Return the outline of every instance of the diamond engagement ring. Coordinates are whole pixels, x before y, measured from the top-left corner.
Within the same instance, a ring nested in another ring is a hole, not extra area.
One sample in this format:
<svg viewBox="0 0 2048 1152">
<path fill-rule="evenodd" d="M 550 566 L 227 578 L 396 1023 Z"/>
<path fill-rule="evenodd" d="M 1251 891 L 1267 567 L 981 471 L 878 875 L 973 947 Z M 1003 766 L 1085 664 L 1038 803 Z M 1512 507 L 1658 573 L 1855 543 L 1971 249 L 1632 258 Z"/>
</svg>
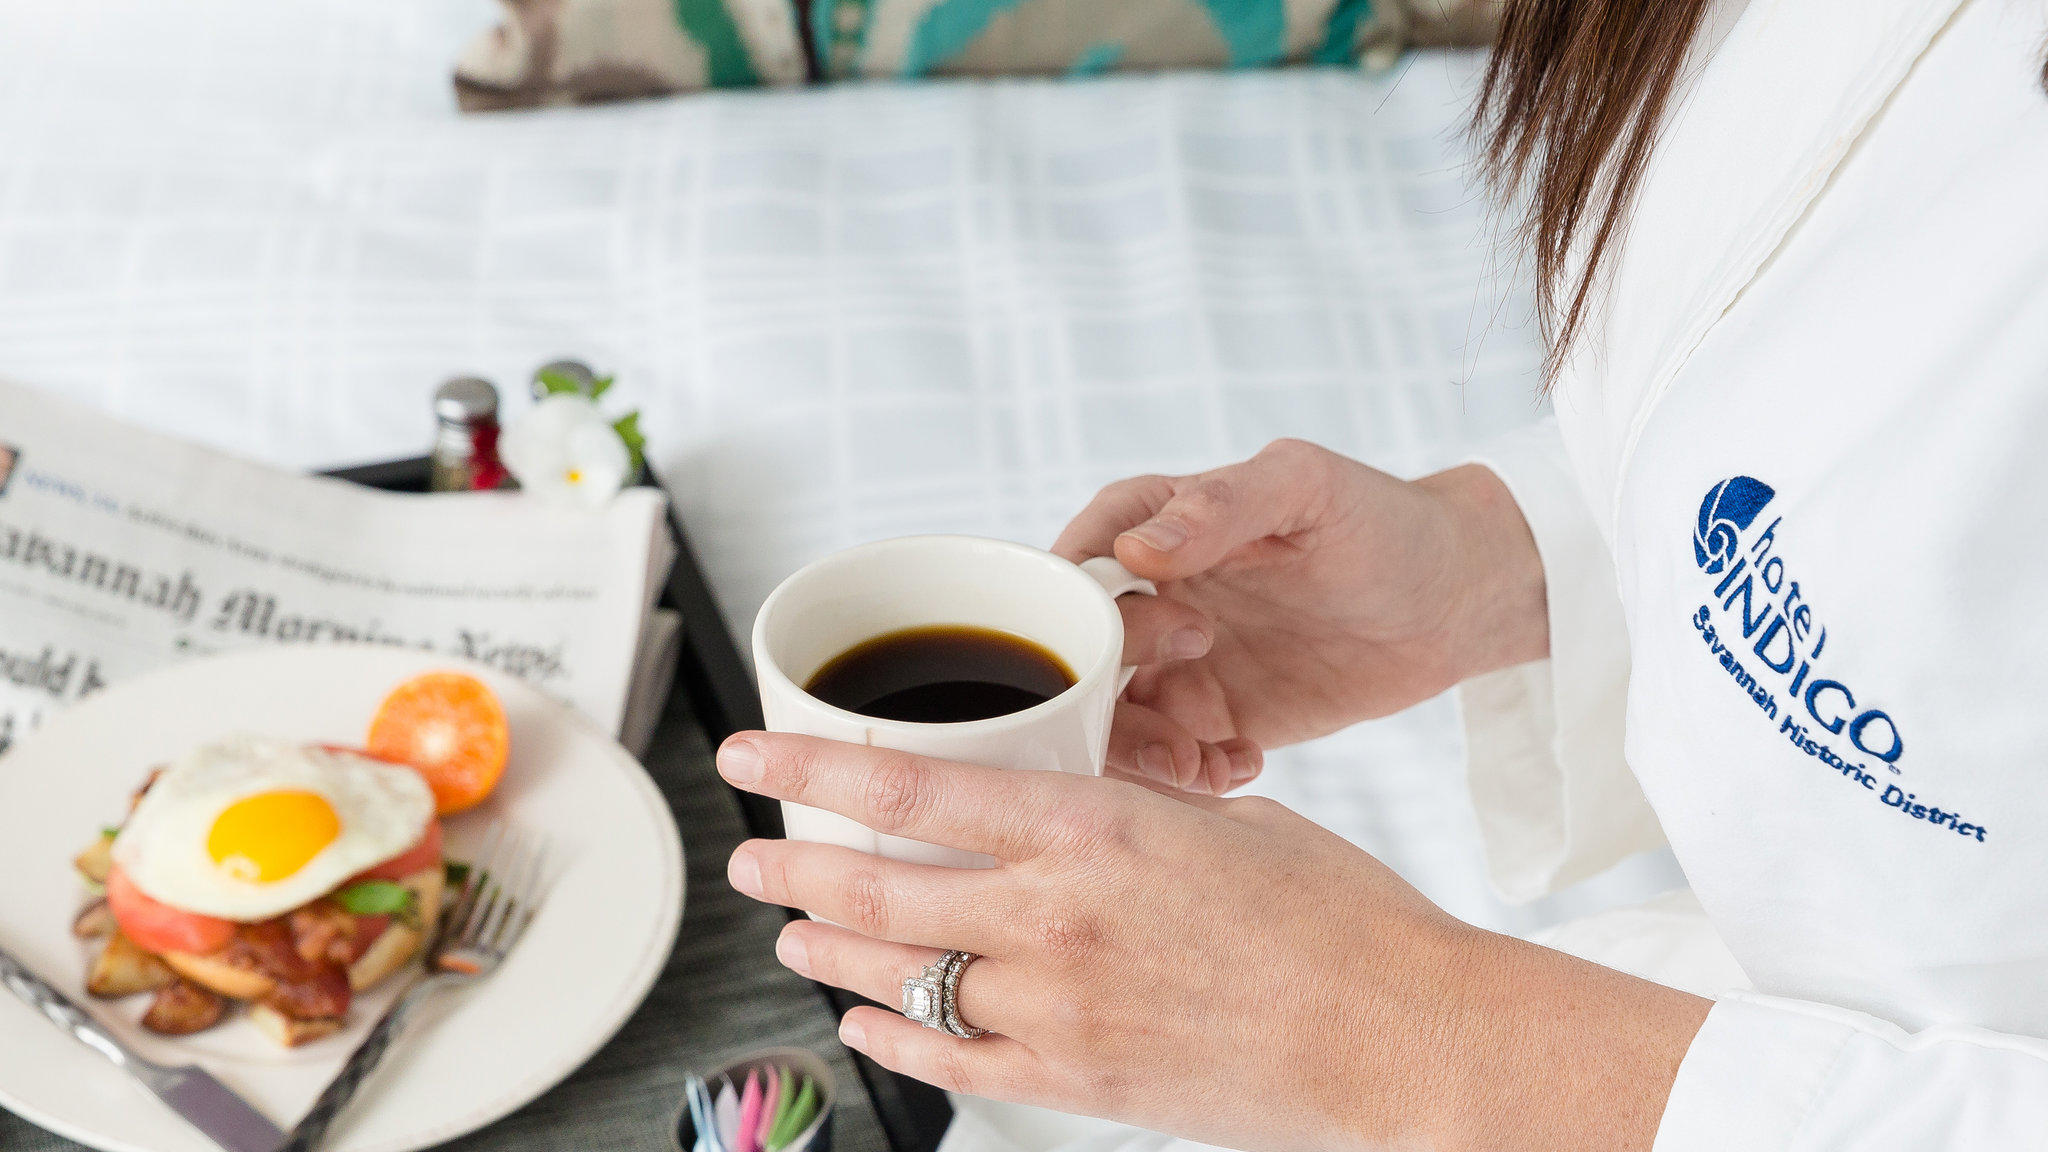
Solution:
<svg viewBox="0 0 2048 1152">
<path fill-rule="evenodd" d="M 964 970 L 979 957 L 971 953 L 955 950 L 948 952 L 938 961 L 926 967 L 920 975 L 904 980 L 902 986 L 902 1012 L 908 1019 L 961 1038 L 972 1039 L 986 1034 L 986 1030 L 968 1025 L 960 1018 L 957 1001 L 959 983 Z"/>
</svg>

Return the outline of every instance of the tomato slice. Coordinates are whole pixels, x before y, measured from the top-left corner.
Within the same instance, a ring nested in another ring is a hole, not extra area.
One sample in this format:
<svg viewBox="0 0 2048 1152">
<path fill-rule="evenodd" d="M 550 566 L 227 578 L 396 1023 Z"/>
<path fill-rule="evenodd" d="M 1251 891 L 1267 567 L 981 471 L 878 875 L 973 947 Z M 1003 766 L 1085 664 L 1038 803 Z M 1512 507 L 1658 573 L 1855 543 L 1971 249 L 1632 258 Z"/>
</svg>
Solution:
<svg viewBox="0 0 2048 1152">
<path fill-rule="evenodd" d="M 405 851 L 353 877 L 350 882 L 369 880 L 399 881 L 426 869 L 440 866 L 442 860 L 443 832 L 441 824 L 437 819 L 430 818 L 421 839 Z"/>
<path fill-rule="evenodd" d="M 180 910 L 159 902 L 138 889 L 119 865 L 110 869 L 105 885 L 108 906 L 122 932 L 141 948 L 155 953 L 172 952 L 208 954 L 225 947 L 234 936 L 237 925 L 233 921 Z"/>
<path fill-rule="evenodd" d="M 364 956 L 389 927 L 392 921 L 392 916 L 381 914 L 369 915 L 356 916 L 356 930 L 351 942 L 349 963 L 353 964 Z"/>
</svg>

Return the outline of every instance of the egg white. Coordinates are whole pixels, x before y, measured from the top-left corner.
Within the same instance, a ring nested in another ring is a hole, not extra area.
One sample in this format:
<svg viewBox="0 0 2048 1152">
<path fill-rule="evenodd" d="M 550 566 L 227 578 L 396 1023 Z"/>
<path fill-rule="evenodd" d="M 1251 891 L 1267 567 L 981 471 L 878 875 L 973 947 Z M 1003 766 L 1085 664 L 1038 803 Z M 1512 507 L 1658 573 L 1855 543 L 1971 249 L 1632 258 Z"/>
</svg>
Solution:
<svg viewBox="0 0 2048 1152">
<path fill-rule="evenodd" d="M 240 735 L 192 750 L 159 776 L 124 824 L 112 847 L 113 858 L 142 892 L 177 909 L 239 921 L 257 921 L 279 915 L 323 895 L 357 873 L 392 858 L 418 842 L 435 810 L 431 789 L 416 771 L 355 754 L 249 735 Z M 286 789 L 316 792 L 332 806 L 341 823 L 337 837 L 292 875 L 265 884 L 236 877 L 214 862 L 206 846 L 215 819 L 233 802 L 254 794 Z"/>
</svg>

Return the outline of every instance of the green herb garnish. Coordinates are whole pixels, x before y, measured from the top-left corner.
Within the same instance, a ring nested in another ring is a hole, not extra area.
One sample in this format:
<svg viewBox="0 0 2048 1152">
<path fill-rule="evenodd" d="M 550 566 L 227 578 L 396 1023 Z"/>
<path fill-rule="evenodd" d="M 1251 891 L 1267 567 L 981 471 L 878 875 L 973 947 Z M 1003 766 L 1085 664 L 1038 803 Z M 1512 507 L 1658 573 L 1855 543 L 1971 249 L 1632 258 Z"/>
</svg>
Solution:
<svg viewBox="0 0 2048 1152">
<path fill-rule="evenodd" d="M 356 915 L 401 915 L 411 910 L 415 901 L 415 896 L 412 890 L 399 883 L 383 880 L 369 880 L 350 885 L 335 892 L 334 899 L 345 910 Z"/>
</svg>

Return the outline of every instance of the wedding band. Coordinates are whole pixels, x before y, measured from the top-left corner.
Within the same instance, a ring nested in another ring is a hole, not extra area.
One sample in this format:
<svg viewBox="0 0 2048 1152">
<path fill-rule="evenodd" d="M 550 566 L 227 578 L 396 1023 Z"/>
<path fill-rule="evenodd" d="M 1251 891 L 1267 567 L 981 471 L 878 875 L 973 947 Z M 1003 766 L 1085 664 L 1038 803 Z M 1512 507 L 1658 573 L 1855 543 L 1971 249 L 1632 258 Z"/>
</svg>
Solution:
<svg viewBox="0 0 2048 1152">
<path fill-rule="evenodd" d="M 956 950 L 947 954 L 945 961 L 951 961 L 944 978 L 944 988 L 943 1007 L 945 1030 L 955 1036 L 966 1039 L 974 1039 L 985 1035 L 987 1030 L 966 1025 L 958 1013 L 958 989 L 961 978 L 967 967 L 980 957 L 974 954 Z"/>
<path fill-rule="evenodd" d="M 985 1035 L 987 1030 L 967 1025 L 959 1015 L 957 999 L 961 975 L 968 966 L 981 957 L 964 951 L 952 950 L 925 968 L 920 975 L 904 979 L 902 986 L 902 1011 L 905 1017 L 935 1030 L 943 1031 L 960 1038 L 971 1039 Z"/>
</svg>

